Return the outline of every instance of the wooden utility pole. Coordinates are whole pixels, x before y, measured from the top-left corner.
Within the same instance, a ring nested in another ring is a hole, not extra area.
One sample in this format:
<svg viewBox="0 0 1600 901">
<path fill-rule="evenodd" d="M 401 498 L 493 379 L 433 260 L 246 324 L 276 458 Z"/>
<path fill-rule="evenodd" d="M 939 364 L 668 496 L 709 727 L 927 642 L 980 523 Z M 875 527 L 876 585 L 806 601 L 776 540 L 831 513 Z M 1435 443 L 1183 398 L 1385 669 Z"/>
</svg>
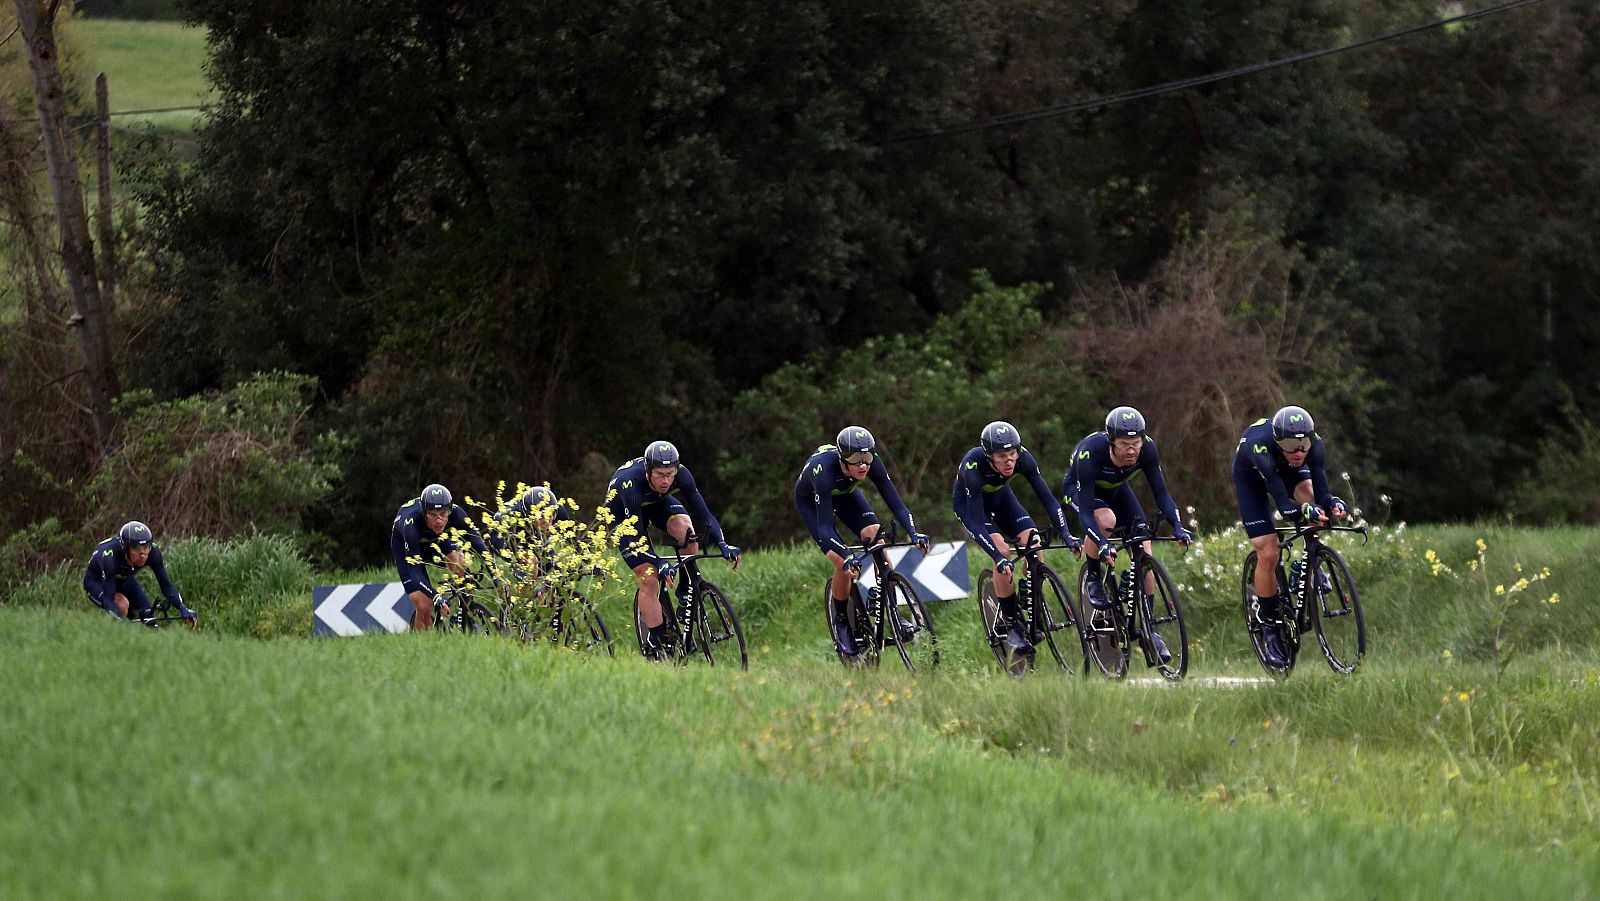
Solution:
<svg viewBox="0 0 1600 901">
<path fill-rule="evenodd" d="M 110 451 L 114 426 L 110 404 L 119 391 L 111 357 L 111 317 L 101 295 L 82 188 L 70 133 L 65 95 L 54 32 L 54 18 L 62 0 L 52 0 L 46 5 L 34 0 L 15 0 L 21 32 L 26 46 L 61 239 L 61 254 L 75 313 L 70 322 L 76 327 L 97 440 L 103 453 Z"/>
<path fill-rule="evenodd" d="M 97 223 L 100 243 L 102 296 L 105 309 L 112 311 L 115 307 L 116 273 L 116 252 L 113 228 L 109 104 L 106 74 L 102 72 L 96 78 L 97 127 Z"/>
</svg>

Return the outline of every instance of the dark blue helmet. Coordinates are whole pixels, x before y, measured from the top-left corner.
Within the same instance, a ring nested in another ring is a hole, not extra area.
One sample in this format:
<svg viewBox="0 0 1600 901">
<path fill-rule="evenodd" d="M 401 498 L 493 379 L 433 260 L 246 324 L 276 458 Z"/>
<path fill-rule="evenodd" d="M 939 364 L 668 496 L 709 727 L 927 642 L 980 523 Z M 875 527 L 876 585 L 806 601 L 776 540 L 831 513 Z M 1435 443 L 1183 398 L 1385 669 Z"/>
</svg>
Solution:
<svg viewBox="0 0 1600 901">
<path fill-rule="evenodd" d="M 423 490 L 420 499 L 424 513 L 436 510 L 450 510 L 453 506 L 453 498 L 449 490 L 440 484 L 431 484 Z"/>
<path fill-rule="evenodd" d="M 859 426 L 847 426 L 837 434 L 835 444 L 843 457 L 848 457 L 854 454 L 864 452 L 873 452 L 875 448 L 875 440 L 869 430 Z"/>
<path fill-rule="evenodd" d="M 557 504 L 557 499 L 553 491 L 543 486 L 530 487 L 523 495 L 522 499 L 525 507 L 530 511 L 539 506 L 553 506 Z"/>
<path fill-rule="evenodd" d="M 677 449 L 672 443 L 665 441 L 654 441 L 647 446 L 643 458 L 648 468 L 669 467 L 678 466 L 680 455 Z"/>
<path fill-rule="evenodd" d="M 1014 426 L 1004 421 L 993 421 L 984 427 L 981 434 L 981 444 L 985 453 L 990 454 L 1007 450 L 1019 449 L 1022 443 L 1019 434 Z"/>
<path fill-rule="evenodd" d="M 153 544 L 153 536 L 149 527 L 141 521 L 129 521 L 120 528 L 118 535 L 125 548 Z"/>
<path fill-rule="evenodd" d="M 1274 440 L 1282 440 L 1288 438 L 1310 438 L 1314 436 L 1315 426 L 1310 414 L 1302 407 L 1290 405 L 1282 408 L 1273 415 L 1271 423 Z"/>
<path fill-rule="evenodd" d="M 1107 435 L 1112 438 L 1146 437 L 1146 420 L 1139 411 L 1130 406 L 1120 406 L 1110 411 L 1106 417 L 1104 429 Z"/>
</svg>

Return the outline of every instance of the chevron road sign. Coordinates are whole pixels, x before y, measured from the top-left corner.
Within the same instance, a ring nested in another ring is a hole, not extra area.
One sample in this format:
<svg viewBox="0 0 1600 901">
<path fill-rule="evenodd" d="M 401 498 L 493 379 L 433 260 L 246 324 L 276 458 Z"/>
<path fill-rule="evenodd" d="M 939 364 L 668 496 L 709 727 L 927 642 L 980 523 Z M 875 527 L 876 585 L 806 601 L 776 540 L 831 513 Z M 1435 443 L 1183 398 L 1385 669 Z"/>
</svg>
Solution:
<svg viewBox="0 0 1600 901">
<path fill-rule="evenodd" d="M 927 556 L 915 548 L 904 547 L 891 549 L 888 553 L 895 571 L 908 577 L 922 601 L 965 599 L 970 595 L 971 583 L 964 541 L 934 544 Z M 875 575 L 869 561 L 863 568 L 860 582 L 869 588 L 875 584 Z"/>
<path fill-rule="evenodd" d="M 370 633 L 407 631 L 415 607 L 400 583 L 371 583 L 314 587 L 312 600 L 314 611 L 314 636 L 352 636 Z"/>
</svg>

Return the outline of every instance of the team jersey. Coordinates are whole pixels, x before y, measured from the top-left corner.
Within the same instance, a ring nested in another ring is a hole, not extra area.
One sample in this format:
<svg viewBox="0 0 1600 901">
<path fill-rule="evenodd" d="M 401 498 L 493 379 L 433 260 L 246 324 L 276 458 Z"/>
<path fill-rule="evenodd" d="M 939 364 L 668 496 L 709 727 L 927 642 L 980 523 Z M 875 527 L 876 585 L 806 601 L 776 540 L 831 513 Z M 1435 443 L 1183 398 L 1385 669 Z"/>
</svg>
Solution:
<svg viewBox="0 0 1600 901">
<path fill-rule="evenodd" d="M 1325 471 L 1325 447 L 1320 435 L 1313 433 L 1310 447 L 1302 464 L 1297 468 L 1291 465 L 1274 438 L 1269 419 L 1259 419 L 1245 429 L 1238 444 L 1233 463 L 1235 474 L 1252 471 L 1259 474 L 1283 519 L 1291 519 L 1298 513 L 1298 505 L 1292 495 L 1293 486 L 1307 479 L 1311 479 L 1315 501 L 1325 509 L 1331 508 L 1333 499 Z"/>
<path fill-rule="evenodd" d="M 678 497 L 690 515 L 697 529 L 702 528 L 712 544 L 719 547 L 725 543 L 725 537 L 718 521 L 712 513 L 703 497 L 689 468 L 680 463 L 673 483 L 665 493 L 658 493 L 651 488 L 648 477 L 648 468 L 642 455 L 618 469 L 608 484 L 608 506 L 615 518 L 615 525 L 619 525 L 630 517 L 636 517 L 636 525 L 642 535 L 647 523 L 645 515 L 647 508 L 663 503 L 668 497 Z"/>
<path fill-rule="evenodd" d="M 1105 544 L 1105 540 L 1094 519 L 1094 499 L 1126 484 L 1137 474 L 1143 472 L 1160 512 L 1175 528 L 1181 524 L 1177 507 L 1168 490 L 1160 463 L 1159 451 L 1155 440 L 1148 436 L 1144 438 L 1140 452 L 1133 464 L 1126 467 L 1117 466 L 1111 459 L 1111 437 L 1101 430 L 1087 436 L 1074 448 L 1070 465 L 1063 479 L 1063 493 L 1066 499 L 1074 502 L 1086 534 L 1098 544 Z"/>
<path fill-rule="evenodd" d="M 990 539 L 984 496 L 1013 492 L 1012 483 L 1019 478 L 1025 479 L 1031 486 L 1064 539 L 1069 536 L 1064 510 L 1045 482 L 1035 458 L 1025 447 L 1020 448 L 1015 468 L 1011 476 L 1005 477 L 996 471 L 982 447 L 978 446 L 968 451 L 959 465 L 952 492 L 952 507 L 973 538 L 997 561 L 1003 557 Z"/>
<path fill-rule="evenodd" d="M 833 498 L 857 491 L 868 481 L 872 483 L 910 536 L 915 536 L 917 532 L 913 516 L 902 500 L 889 475 L 882 454 L 876 454 L 865 478 L 857 479 L 845 474 L 841 462 L 841 454 L 835 445 L 823 445 L 807 460 L 796 481 L 796 499 L 809 497 L 815 511 L 813 536 L 818 542 L 825 543 L 842 556 L 849 556 L 848 547 L 839 537 L 834 525 Z"/>
<path fill-rule="evenodd" d="M 424 551 L 438 552 L 443 544 L 443 551 L 447 553 L 456 547 L 454 538 L 459 535 L 480 553 L 488 554 L 488 546 L 459 505 L 452 505 L 448 522 L 443 533 L 434 532 L 427 524 L 420 497 L 412 500 L 398 510 L 392 525 L 392 532 L 400 538 L 405 559 L 424 559 Z"/>
<path fill-rule="evenodd" d="M 127 560 L 125 544 L 119 536 L 113 536 L 97 544 L 93 551 L 84 578 L 84 586 L 96 603 L 115 613 L 114 599 L 118 582 L 133 578 L 139 569 L 148 567 L 155 576 L 165 598 L 175 605 L 181 603 L 181 597 L 177 588 L 170 579 L 164 565 L 164 558 L 159 547 L 152 545 L 146 563 L 136 567 Z"/>
</svg>

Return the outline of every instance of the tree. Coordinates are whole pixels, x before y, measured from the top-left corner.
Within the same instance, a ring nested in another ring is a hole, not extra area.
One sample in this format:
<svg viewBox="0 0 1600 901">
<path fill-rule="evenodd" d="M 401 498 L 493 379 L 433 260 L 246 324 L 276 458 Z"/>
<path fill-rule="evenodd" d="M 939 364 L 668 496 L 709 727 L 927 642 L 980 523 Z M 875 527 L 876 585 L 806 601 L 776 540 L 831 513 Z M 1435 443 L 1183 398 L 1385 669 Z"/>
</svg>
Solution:
<svg viewBox="0 0 1600 901">
<path fill-rule="evenodd" d="M 69 126 L 65 84 L 59 69 L 54 27 L 60 0 L 52 0 L 47 6 L 37 0 L 15 0 L 20 32 L 26 45 L 60 233 L 62 260 L 75 312 L 72 322 L 77 328 L 89 401 L 97 439 L 104 453 L 111 449 L 114 426 L 110 404 L 119 392 L 110 349 L 111 314 L 102 302 L 86 208 Z"/>
</svg>

